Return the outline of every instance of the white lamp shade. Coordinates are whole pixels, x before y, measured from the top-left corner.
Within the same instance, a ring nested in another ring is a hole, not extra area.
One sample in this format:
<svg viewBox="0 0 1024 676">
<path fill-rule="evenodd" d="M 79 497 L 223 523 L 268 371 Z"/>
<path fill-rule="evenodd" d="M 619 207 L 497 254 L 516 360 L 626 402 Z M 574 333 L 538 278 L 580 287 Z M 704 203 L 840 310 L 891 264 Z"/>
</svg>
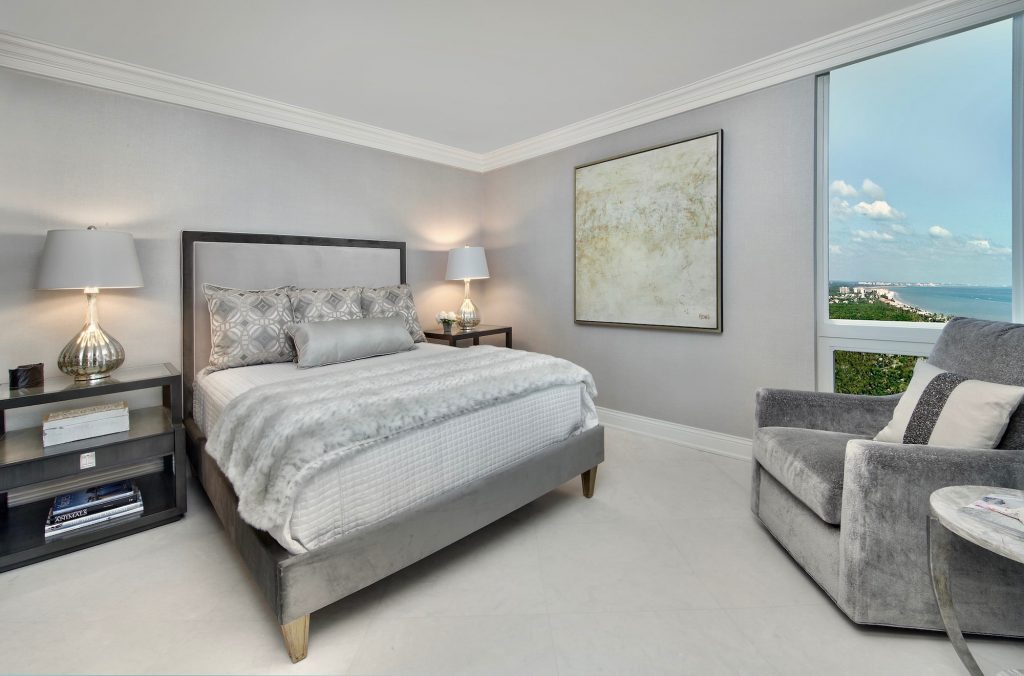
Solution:
<svg viewBox="0 0 1024 676">
<path fill-rule="evenodd" d="M 446 280 L 483 279 L 489 278 L 489 274 L 484 247 L 465 247 L 449 250 Z"/>
<path fill-rule="evenodd" d="M 125 288 L 144 286 L 132 234 L 123 232 L 105 231 L 96 229 L 48 230 L 39 268 L 36 287 L 42 289 Z"/>
</svg>

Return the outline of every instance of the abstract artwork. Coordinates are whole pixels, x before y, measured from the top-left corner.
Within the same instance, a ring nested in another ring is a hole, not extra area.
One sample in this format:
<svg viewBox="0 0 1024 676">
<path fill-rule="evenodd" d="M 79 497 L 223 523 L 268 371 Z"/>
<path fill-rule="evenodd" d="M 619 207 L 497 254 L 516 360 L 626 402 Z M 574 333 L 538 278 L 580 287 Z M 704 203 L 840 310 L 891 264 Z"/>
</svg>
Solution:
<svg viewBox="0 0 1024 676">
<path fill-rule="evenodd" d="M 575 322 L 583 324 L 603 324 L 717 332 L 722 331 L 721 272 L 721 237 L 722 131 L 579 167 L 575 171 Z"/>
</svg>

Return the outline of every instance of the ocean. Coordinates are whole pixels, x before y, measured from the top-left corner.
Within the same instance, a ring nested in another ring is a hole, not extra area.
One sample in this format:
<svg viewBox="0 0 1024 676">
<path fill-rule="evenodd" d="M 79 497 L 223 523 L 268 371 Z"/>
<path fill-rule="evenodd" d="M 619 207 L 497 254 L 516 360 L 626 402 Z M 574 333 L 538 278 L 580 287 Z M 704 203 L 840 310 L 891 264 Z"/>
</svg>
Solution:
<svg viewBox="0 0 1024 676">
<path fill-rule="evenodd" d="M 900 301 L 928 311 L 950 315 L 1002 321 L 1011 321 L 1011 287 L 954 286 L 914 287 L 890 287 Z"/>
</svg>

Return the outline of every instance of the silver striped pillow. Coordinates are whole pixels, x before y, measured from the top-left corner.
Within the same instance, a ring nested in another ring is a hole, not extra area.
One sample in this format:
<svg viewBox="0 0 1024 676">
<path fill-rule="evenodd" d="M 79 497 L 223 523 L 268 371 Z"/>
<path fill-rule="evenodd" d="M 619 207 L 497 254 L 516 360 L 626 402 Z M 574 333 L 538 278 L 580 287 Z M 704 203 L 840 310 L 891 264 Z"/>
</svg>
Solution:
<svg viewBox="0 0 1024 676">
<path fill-rule="evenodd" d="M 1024 388 L 970 379 L 943 370 L 923 360 L 918 360 L 909 387 L 896 406 L 892 421 L 875 437 L 875 441 L 966 448 L 994 448 L 1002 438 L 1010 418 L 1024 397 Z"/>
</svg>

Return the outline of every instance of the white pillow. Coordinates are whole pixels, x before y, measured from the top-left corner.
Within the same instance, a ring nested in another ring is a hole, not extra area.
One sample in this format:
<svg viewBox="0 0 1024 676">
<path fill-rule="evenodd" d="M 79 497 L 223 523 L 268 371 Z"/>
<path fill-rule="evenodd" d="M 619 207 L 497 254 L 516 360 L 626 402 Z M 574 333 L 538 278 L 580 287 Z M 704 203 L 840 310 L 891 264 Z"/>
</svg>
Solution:
<svg viewBox="0 0 1024 676">
<path fill-rule="evenodd" d="M 1010 418 L 1024 397 L 1024 387 L 1020 387 L 968 379 L 933 366 L 924 360 L 918 360 L 909 387 L 896 406 L 892 421 L 875 437 L 875 441 L 968 448 L 994 448 L 1003 436 Z"/>
</svg>

